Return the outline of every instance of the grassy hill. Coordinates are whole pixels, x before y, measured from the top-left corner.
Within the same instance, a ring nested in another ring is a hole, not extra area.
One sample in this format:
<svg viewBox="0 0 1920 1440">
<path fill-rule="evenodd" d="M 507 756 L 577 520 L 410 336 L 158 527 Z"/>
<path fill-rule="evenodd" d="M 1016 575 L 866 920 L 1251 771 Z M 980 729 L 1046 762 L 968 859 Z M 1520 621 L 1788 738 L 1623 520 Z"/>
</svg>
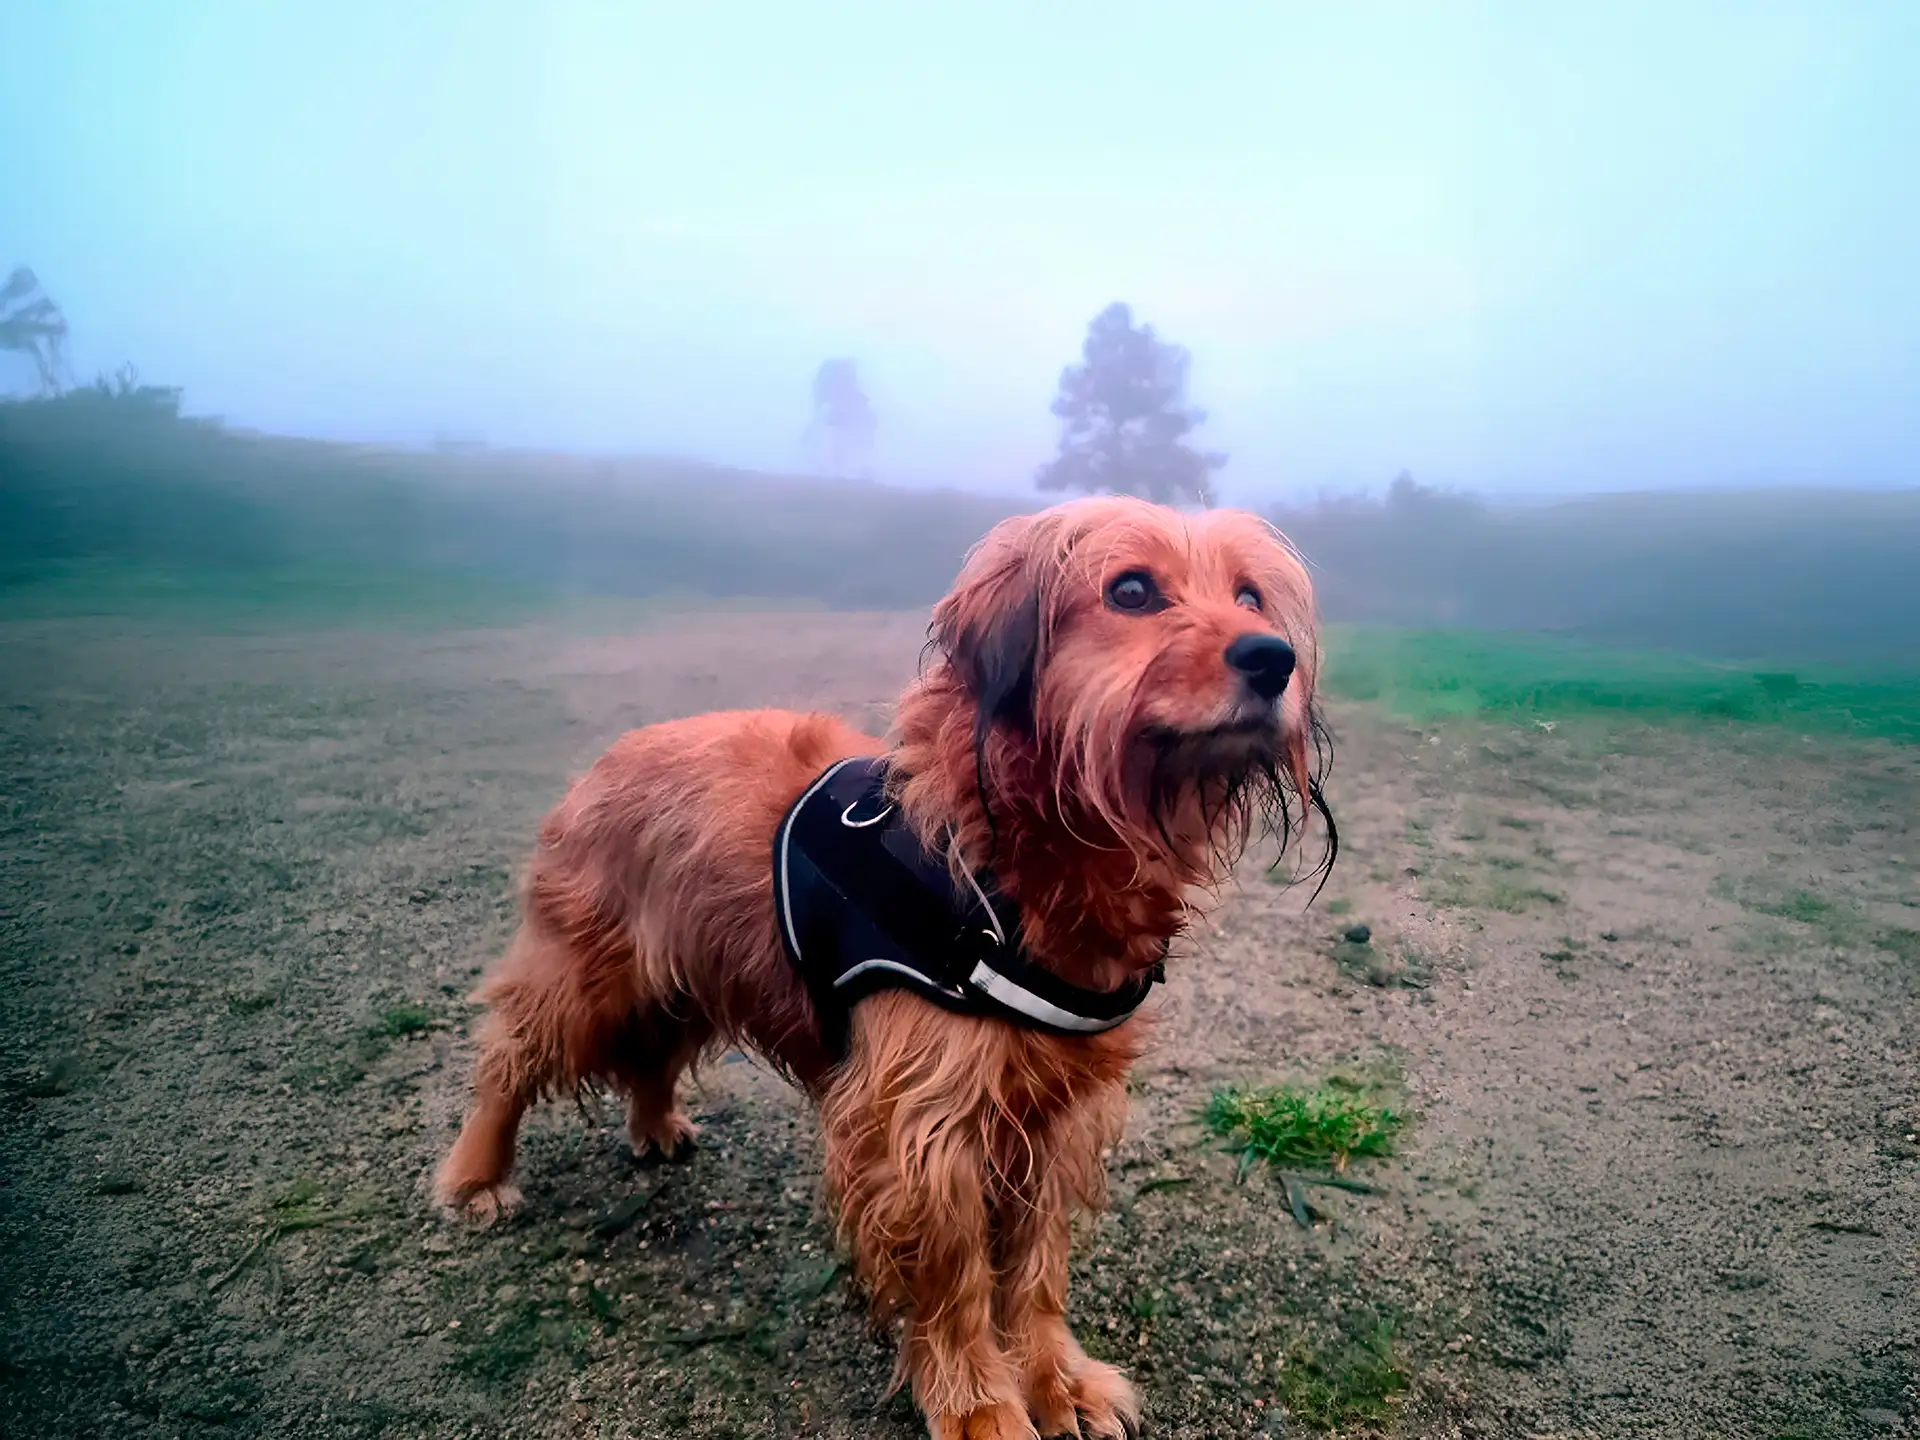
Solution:
<svg viewBox="0 0 1920 1440">
<path fill-rule="evenodd" d="M 1019 502 L 988 497 L 766 475 L 686 462 L 513 455 L 441 456 L 255 435 L 176 417 L 165 402 L 140 404 L 83 391 L 55 400 L 0 404 L 0 606 L 10 612 L 151 605 L 190 598 L 203 603 L 352 599 L 359 592 L 438 605 L 454 595 L 520 605 L 558 597 L 696 595 L 809 601 L 845 609 L 929 604 L 949 583 L 967 546 Z"/>
<path fill-rule="evenodd" d="M 1661 651 L 1601 646 L 1562 638 L 1511 632 L 1337 626 L 1329 637 L 1329 688 L 1343 698 L 1371 702 L 1415 722 L 1430 723 L 1452 718 L 1480 718 L 1552 729 L 1560 725 L 1655 724 L 1696 728 L 1742 723 L 1773 725 L 1806 735 L 1873 738 L 1920 744 L 1920 669 L 1868 670 L 1818 666 L 1779 671 Z"/>
<path fill-rule="evenodd" d="M 502 454 L 424 454 L 248 434 L 178 417 L 175 392 L 82 390 L 53 400 L 0 403 L 0 615 L 182 613 L 390 622 L 507 615 L 563 602 L 677 597 L 867 608 L 924 607 L 944 592 L 969 544 L 1025 500 L 761 474 L 679 461 Z M 1532 632 L 1581 643 L 1738 660 L 1759 674 L 1820 667 L 1920 673 L 1920 490 L 1612 495 L 1502 512 L 1462 497 L 1400 486 L 1382 503 L 1339 503 L 1275 513 L 1313 564 L 1325 613 L 1334 621 L 1398 629 Z M 1468 664 L 1465 649 L 1394 641 L 1407 662 Z"/>
<path fill-rule="evenodd" d="M 1503 513 L 1462 497 L 1414 491 L 1380 504 L 1329 505 L 1275 516 L 1313 563 L 1325 612 L 1336 619 L 1373 625 L 1547 631 L 1563 638 L 1748 661 L 1920 670 L 1920 491 L 1835 491 L 1647 492 L 1597 496 Z"/>
</svg>

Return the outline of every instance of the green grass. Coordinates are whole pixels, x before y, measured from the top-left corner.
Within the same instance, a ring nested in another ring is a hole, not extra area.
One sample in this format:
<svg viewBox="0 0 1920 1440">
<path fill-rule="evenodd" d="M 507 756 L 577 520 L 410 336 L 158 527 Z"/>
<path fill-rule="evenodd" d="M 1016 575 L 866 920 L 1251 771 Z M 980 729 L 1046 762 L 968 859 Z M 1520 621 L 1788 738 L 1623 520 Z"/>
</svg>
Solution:
<svg viewBox="0 0 1920 1440">
<path fill-rule="evenodd" d="M 227 1270 L 210 1283 L 209 1289 L 219 1290 L 237 1278 L 282 1237 L 360 1220 L 378 1211 L 377 1203 L 366 1196 L 350 1197 L 331 1204 L 322 1183 L 309 1177 L 301 1177 L 272 1199 L 262 1216 L 262 1228 L 252 1244 Z"/>
<path fill-rule="evenodd" d="M 440 1021 L 435 1011 L 423 1004 L 402 1000 L 375 1007 L 370 1022 L 349 1038 L 340 1051 L 325 1058 L 304 1061 L 290 1067 L 285 1073 L 287 1083 L 297 1088 L 332 1093 L 343 1092 L 365 1079 L 369 1068 L 387 1054 L 394 1042 L 431 1030 Z"/>
<path fill-rule="evenodd" d="M 531 1298 L 514 1305 L 482 1329 L 463 1328 L 458 1335 L 454 1367 L 473 1378 L 489 1384 L 504 1385 L 518 1381 L 530 1368 L 551 1356 L 565 1357 L 576 1369 L 585 1361 L 591 1339 L 585 1324 Z"/>
<path fill-rule="evenodd" d="M 1715 883 L 1716 892 L 1753 913 L 1807 927 L 1818 939 L 1834 946 L 1858 950 L 1872 947 L 1907 963 L 1920 963 L 1920 932 L 1906 927 L 1875 924 L 1852 900 L 1830 898 L 1805 888 L 1782 884 L 1763 876 L 1722 875 Z M 1743 948 L 1759 953 L 1777 953 L 1794 949 L 1802 942 L 1800 933 L 1777 927 L 1757 929 L 1744 938 Z"/>
<path fill-rule="evenodd" d="M 1876 947 L 1895 956 L 1903 962 L 1920 966 L 1920 930 L 1901 927 L 1886 927 L 1878 932 L 1872 940 Z"/>
<path fill-rule="evenodd" d="M 0 574 L 0 621 L 129 617 L 221 633 L 318 628 L 423 630 L 521 624 L 552 607 L 552 599 L 530 586 L 502 582 L 478 572 L 429 567 L 414 570 L 311 561 L 230 566 L 166 566 L 143 562 L 77 560 L 13 567 Z"/>
<path fill-rule="evenodd" d="M 680 460 L 508 453 L 437 455 L 234 432 L 162 407 L 61 399 L 0 402 L 0 442 L 8 473 L 0 491 L 0 619 L 94 613 L 151 618 L 199 609 L 219 629 L 237 622 L 304 625 L 316 611 L 329 623 L 425 625 L 470 623 L 467 614 L 495 615 L 520 590 L 545 609 L 549 602 L 699 594 L 870 609 L 928 606 L 945 590 L 967 549 L 996 521 L 1028 505 L 1029 499 L 747 472 Z"/>
<path fill-rule="evenodd" d="M 1208 1131 L 1226 1141 L 1229 1151 L 1279 1166 L 1328 1165 L 1340 1172 L 1353 1157 L 1373 1158 L 1389 1156 L 1404 1117 L 1391 1108 L 1371 1103 L 1360 1088 L 1350 1082 L 1330 1080 L 1314 1086 L 1284 1085 L 1255 1088 L 1228 1087 L 1214 1092 L 1201 1114 Z"/>
<path fill-rule="evenodd" d="M 477 570 L 427 566 L 411 570 L 319 561 L 281 562 L 242 566 L 162 566 L 141 562 L 83 560 L 0 568 L 0 623 L 113 618 L 203 635 L 285 634 L 337 629 L 371 633 L 416 633 L 450 629 L 487 629 L 539 624 L 577 635 L 620 634 L 687 613 L 748 612 L 804 613 L 824 609 L 823 602 L 807 598 L 716 596 L 684 587 L 631 596 L 566 591 L 561 587 L 493 576 Z"/>
<path fill-rule="evenodd" d="M 288 1067 L 284 1072 L 285 1083 L 297 1089 L 336 1094 L 346 1091 L 365 1078 L 367 1059 L 378 1058 L 371 1035 L 362 1035 L 354 1048 L 356 1053 L 368 1057 L 338 1056 L 323 1060 L 303 1061 Z"/>
<path fill-rule="evenodd" d="M 1489 874 L 1455 866 L 1436 872 L 1424 880 L 1425 895 L 1432 904 L 1446 908 L 1487 909 L 1513 914 L 1525 913 L 1539 905 L 1561 905 L 1565 897 L 1558 892 L 1533 883 L 1524 876 Z"/>
<path fill-rule="evenodd" d="M 323 1188 L 319 1182 L 309 1177 L 302 1177 L 294 1182 L 271 1201 L 271 1209 L 278 1211 L 302 1211 L 322 1195 Z"/>
<path fill-rule="evenodd" d="M 226 999 L 228 1013 L 241 1018 L 256 1015 L 277 1004 L 279 993 L 272 989 L 230 991 Z"/>
<path fill-rule="evenodd" d="M 382 1038 L 397 1039 L 423 1032 L 431 1028 L 436 1018 L 433 1011 L 427 1007 L 413 1002 L 399 1002 L 383 1008 L 377 1012 L 373 1032 Z"/>
<path fill-rule="evenodd" d="M 1379 988 L 1400 988 L 1424 989 L 1432 982 L 1433 963 L 1409 943 L 1381 943 L 1377 936 L 1365 942 L 1357 942 L 1342 936 L 1332 940 L 1328 953 L 1335 966 L 1345 978 Z"/>
<path fill-rule="evenodd" d="M 1920 744 L 1920 673 L 1858 674 L 1758 669 L 1662 653 L 1613 649 L 1520 633 L 1375 629 L 1335 626 L 1327 638 L 1327 684 L 1335 695 L 1379 705 L 1417 723 L 1460 717 L 1528 724 L 1606 720 L 1658 725 L 1722 725 L 1732 722 L 1781 726 L 1802 733 L 1847 735 Z"/>
<path fill-rule="evenodd" d="M 1127 1309 L 1135 1320 L 1145 1323 L 1157 1320 L 1167 1312 L 1167 1301 L 1165 1293 L 1157 1289 L 1149 1288 L 1135 1292 L 1127 1299 Z"/>
<path fill-rule="evenodd" d="M 1843 914 L 1842 906 L 1804 889 L 1795 889 L 1787 892 L 1776 901 L 1756 903 L 1753 907 L 1761 913 L 1813 925 L 1831 924 Z"/>
<path fill-rule="evenodd" d="M 1375 1433 L 1388 1414 L 1390 1401 L 1408 1385 L 1407 1375 L 1396 1357 L 1394 1326 L 1382 1319 L 1364 1332 L 1331 1349 L 1317 1350 L 1301 1343 L 1286 1356 L 1276 1388 L 1276 1396 L 1293 1421 L 1315 1431 Z"/>
</svg>

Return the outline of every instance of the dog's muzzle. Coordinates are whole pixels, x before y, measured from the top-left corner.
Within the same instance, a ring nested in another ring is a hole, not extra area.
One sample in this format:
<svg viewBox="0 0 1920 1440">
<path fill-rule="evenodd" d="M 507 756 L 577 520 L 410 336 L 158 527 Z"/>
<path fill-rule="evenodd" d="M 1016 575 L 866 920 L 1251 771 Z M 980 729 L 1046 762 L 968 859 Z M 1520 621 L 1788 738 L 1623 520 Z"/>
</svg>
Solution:
<svg viewBox="0 0 1920 1440">
<path fill-rule="evenodd" d="M 1294 649 L 1286 640 L 1274 635 L 1250 634 L 1240 636 L 1227 646 L 1224 657 L 1228 666 L 1240 674 L 1248 687 L 1263 700 L 1272 701 L 1284 692 L 1296 667 L 1297 659 Z"/>
</svg>

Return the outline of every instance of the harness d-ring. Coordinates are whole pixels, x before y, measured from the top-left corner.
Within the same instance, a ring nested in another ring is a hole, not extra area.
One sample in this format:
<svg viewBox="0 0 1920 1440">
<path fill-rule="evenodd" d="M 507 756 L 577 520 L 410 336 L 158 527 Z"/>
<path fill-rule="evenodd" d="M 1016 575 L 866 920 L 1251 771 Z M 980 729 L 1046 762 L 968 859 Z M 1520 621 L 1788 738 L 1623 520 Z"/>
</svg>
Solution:
<svg viewBox="0 0 1920 1440">
<path fill-rule="evenodd" d="M 857 800 L 847 806 L 840 818 L 843 825 L 849 828 L 866 828 L 882 822 L 895 808 L 890 802 L 869 819 L 853 819 L 853 813 L 859 802 Z"/>
</svg>

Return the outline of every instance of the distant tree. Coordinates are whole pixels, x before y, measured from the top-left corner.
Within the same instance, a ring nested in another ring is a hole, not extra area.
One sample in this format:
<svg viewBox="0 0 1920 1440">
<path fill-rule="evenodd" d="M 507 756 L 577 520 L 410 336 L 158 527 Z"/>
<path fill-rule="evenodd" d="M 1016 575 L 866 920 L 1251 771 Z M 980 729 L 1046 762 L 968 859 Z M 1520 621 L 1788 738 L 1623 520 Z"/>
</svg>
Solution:
<svg viewBox="0 0 1920 1440">
<path fill-rule="evenodd" d="M 860 384 L 855 360 L 838 356 L 823 361 L 815 375 L 812 388 L 812 419 L 807 434 L 816 451 L 818 464 L 829 474 L 841 477 L 870 474 L 872 441 L 878 422 L 869 399 Z"/>
<path fill-rule="evenodd" d="M 123 363 L 112 376 L 100 371 L 91 386 L 72 393 L 74 399 L 90 398 L 129 409 L 137 409 L 172 418 L 178 417 L 183 392 L 179 387 L 159 386 L 141 383 L 138 368 L 130 363 Z"/>
<path fill-rule="evenodd" d="M 1186 403 L 1187 350 L 1159 339 L 1150 325 L 1135 325 L 1129 306 L 1116 302 L 1091 321 L 1081 363 L 1065 368 L 1051 412 L 1063 421 L 1059 456 L 1040 469 L 1035 480 L 1041 490 L 1106 491 L 1136 495 L 1164 503 L 1213 503 L 1212 472 L 1226 463 L 1226 455 L 1196 451 L 1184 438 L 1205 420 L 1205 412 Z"/>
<path fill-rule="evenodd" d="M 67 321 L 58 306 L 46 295 L 33 271 L 24 265 L 16 266 L 0 289 L 0 349 L 30 355 L 38 373 L 42 393 L 58 392 L 65 367 L 64 347 L 68 332 Z"/>
<path fill-rule="evenodd" d="M 1403 469 L 1388 488 L 1383 509 L 1391 520 L 1420 527 L 1473 525 L 1485 519 L 1485 506 L 1472 495 L 1419 484 Z"/>
</svg>

